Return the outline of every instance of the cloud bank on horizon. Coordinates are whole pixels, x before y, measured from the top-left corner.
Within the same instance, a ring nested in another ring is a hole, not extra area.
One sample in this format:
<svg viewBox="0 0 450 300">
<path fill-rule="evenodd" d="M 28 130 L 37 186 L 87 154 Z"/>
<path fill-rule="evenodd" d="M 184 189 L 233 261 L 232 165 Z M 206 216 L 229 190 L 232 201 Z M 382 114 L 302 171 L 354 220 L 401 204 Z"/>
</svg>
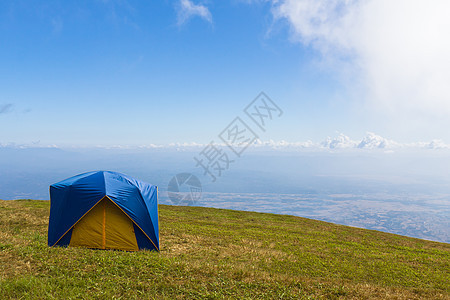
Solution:
<svg viewBox="0 0 450 300">
<path fill-rule="evenodd" d="M 273 13 L 276 19 L 286 19 L 290 26 L 293 40 L 314 48 L 322 54 L 325 66 L 350 81 L 354 91 L 356 78 L 363 96 L 379 109 L 395 114 L 410 114 L 414 115 L 426 113 L 431 116 L 450 115 L 450 86 L 447 82 L 450 78 L 450 17 L 450 1 L 440 0 L 431 2 L 402 0 L 398 1 L 380 0 L 359 1 L 355 0 L 283 0 L 274 2 Z"/>
<path fill-rule="evenodd" d="M 306 141 L 300 142 L 289 142 L 284 140 L 276 141 L 272 140 L 263 141 L 258 139 L 249 147 L 249 151 L 254 150 L 302 150 L 322 151 L 323 150 L 349 150 L 353 149 L 370 150 L 374 150 L 378 149 L 385 150 L 417 150 L 421 149 L 438 150 L 450 150 L 450 145 L 439 139 L 425 142 L 401 143 L 381 136 L 371 132 L 367 132 L 365 136 L 360 140 L 355 140 L 344 134 L 340 133 L 334 137 L 329 136 L 321 142 Z M 159 144 L 149 144 L 138 146 L 116 145 L 109 146 L 99 145 L 92 147 L 80 147 L 72 146 L 68 148 L 85 148 L 110 149 L 174 149 L 178 151 L 198 150 L 207 146 L 208 144 L 193 142 L 177 142 L 179 143 Z M 40 142 L 33 142 L 29 144 L 0 143 L 0 148 L 16 148 L 20 149 L 33 148 L 67 148 L 56 145 L 41 145 Z M 226 144 L 217 143 L 213 144 L 226 148 Z"/>
</svg>

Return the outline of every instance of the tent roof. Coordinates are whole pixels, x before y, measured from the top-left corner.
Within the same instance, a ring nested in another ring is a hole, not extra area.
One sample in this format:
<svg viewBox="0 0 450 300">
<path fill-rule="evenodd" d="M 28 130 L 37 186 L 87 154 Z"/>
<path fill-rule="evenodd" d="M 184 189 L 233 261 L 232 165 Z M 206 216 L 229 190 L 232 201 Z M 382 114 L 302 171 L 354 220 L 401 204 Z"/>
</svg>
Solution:
<svg viewBox="0 0 450 300">
<path fill-rule="evenodd" d="M 157 249 L 159 249 L 159 244 L 157 202 L 157 187 L 123 174 L 117 172 L 107 171 L 95 171 L 77 175 L 54 184 L 50 186 L 51 209 L 50 214 L 48 241 L 50 246 L 54 245 L 96 204 L 105 196 L 107 196 L 124 211 L 124 212 L 144 233 L 150 239 Z"/>
</svg>

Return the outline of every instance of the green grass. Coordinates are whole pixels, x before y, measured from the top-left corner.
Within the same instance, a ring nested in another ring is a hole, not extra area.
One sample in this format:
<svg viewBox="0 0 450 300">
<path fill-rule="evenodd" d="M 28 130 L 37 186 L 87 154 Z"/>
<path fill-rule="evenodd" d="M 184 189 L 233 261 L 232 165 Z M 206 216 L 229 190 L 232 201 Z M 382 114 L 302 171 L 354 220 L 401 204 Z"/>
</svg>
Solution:
<svg viewBox="0 0 450 300">
<path fill-rule="evenodd" d="M 291 216 L 194 207 L 159 206 L 161 252 L 142 251 L 136 252 L 108 251 L 73 248 L 48 247 L 46 243 L 49 208 L 49 201 L 19 200 L 15 201 L 0 201 L 0 294 L 2 299 L 69 299 L 73 298 L 98 299 L 274 299 L 374 299 L 450 299 L 450 245 L 380 232 L 343 226 Z"/>
</svg>

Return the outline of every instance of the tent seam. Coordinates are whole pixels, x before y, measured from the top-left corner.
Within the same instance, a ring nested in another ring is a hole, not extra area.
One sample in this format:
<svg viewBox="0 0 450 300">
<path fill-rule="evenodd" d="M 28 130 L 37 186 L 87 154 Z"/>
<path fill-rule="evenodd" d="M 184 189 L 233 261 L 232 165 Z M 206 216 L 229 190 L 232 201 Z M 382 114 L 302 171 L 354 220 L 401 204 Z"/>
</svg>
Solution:
<svg viewBox="0 0 450 300">
<path fill-rule="evenodd" d="M 145 232 L 130 216 L 116 203 L 108 196 L 106 195 L 105 197 L 107 198 L 117 206 L 132 222 L 139 228 L 150 241 L 158 252 L 160 251 L 158 247 L 156 246 L 152 240 Z M 158 225 L 159 227 L 159 224 Z"/>
</svg>

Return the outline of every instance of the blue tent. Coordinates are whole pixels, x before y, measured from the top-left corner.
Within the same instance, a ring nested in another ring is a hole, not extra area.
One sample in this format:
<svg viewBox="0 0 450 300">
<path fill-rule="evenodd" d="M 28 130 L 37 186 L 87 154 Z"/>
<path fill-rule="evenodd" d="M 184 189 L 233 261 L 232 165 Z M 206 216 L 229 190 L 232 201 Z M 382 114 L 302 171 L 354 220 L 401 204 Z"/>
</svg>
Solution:
<svg viewBox="0 0 450 300">
<path fill-rule="evenodd" d="M 54 184 L 50 186 L 50 197 L 51 203 L 48 234 L 48 246 L 68 246 L 104 249 L 118 249 L 132 251 L 142 249 L 159 250 L 159 236 L 157 194 L 157 187 L 130 177 L 120 173 L 107 171 L 94 171 L 75 176 Z"/>
</svg>

